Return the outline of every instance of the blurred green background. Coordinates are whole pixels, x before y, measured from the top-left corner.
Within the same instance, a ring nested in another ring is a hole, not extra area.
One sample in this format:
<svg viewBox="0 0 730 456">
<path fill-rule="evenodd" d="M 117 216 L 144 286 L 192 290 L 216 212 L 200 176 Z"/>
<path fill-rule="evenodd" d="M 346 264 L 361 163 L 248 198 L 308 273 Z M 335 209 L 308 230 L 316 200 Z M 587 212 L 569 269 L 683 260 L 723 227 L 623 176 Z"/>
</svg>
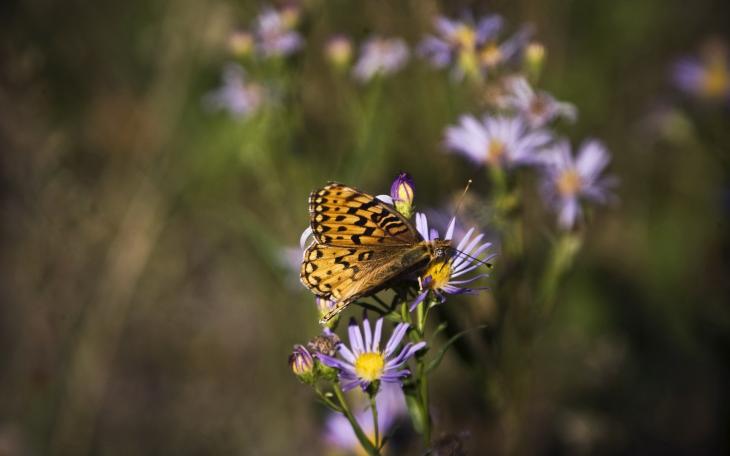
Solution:
<svg viewBox="0 0 730 456">
<path fill-rule="evenodd" d="M 413 45 L 429 31 L 434 14 L 501 13 L 513 29 L 530 21 L 548 51 L 542 86 L 580 109 L 578 123 L 566 131 L 575 141 L 591 135 L 604 140 L 614 155 L 611 172 L 620 177 L 619 204 L 598 210 L 576 264 L 564 281 L 554 316 L 525 337 L 517 321 L 499 342 L 499 363 L 489 349 L 479 349 L 473 363 L 489 366 L 486 384 L 451 353 L 432 385 L 436 432 L 462 433 L 472 454 L 726 453 L 730 448 L 730 308 L 730 110 L 684 100 L 668 83 L 671 63 L 713 37 L 728 40 L 730 9 L 725 1 L 634 0 L 398 1 L 349 2 L 342 0 L 305 2 L 300 30 L 307 40 L 304 50 L 275 69 L 286 93 L 276 106 L 246 122 L 202 110 L 200 98 L 219 84 L 221 66 L 230 59 L 224 42 L 235 27 L 248 25 L 262 7 L 257 2 L 211 1 L 31 1 L 0 5 L 0 207 L 2 211 L 0 265 L 0 454 L 322 454 L 322 408 L 291 374 L 286 359 L 294 343 L 303 343 L 318 332 L 312 299 L 288 266 L 282 249 L 295 247 L 308 219 L 306 200 L 310 190 L 336 179 L 375 193 L 384 193 L 400 168 L 415 175 L 419 208 L 443 206 L 472 177 L 476 194 L 488 193 L 486 174 L 442 150 L 442 130 L 464 112 L 479 112 L 468 92 L 450 84 L 448 77 L 418 60 L 384 83 L 374 119 L 363 121 L 372 93 L 326 66 L 321 49 L 328 36 L 342 31 L 360 40 L 372 33 L 402 36 Z M 491 300 L 486 297 L 452 302 L 476 323 L 490 320 Z"/>
</svg>

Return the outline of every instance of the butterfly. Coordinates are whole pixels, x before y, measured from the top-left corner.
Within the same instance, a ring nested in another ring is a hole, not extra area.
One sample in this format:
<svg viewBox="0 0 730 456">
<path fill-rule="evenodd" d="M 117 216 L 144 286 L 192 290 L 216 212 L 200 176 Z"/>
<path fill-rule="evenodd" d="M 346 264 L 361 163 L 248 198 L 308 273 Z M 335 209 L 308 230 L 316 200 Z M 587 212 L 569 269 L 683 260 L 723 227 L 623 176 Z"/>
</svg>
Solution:
<svg viewBox="0 0 730 456">
<path fill-rule="evenodd" d="M 340 183 L 331 182 L 324 187 L 311 193 L 309 197 L 310 225 L 314 239 L 304 252 L 300 275 L 301 282 L 317 296 L 334 302 L 333 309 L 323 316 L 319 323 L 326 323 L 357 299 L 375 293 L 397 278 L 420 271 L 433 261 L 445 257 L 451 248 L 448 240 L 425 240 L 408 220 L 396 211 L 394 207 L 370 195 Z"/>
</svg>

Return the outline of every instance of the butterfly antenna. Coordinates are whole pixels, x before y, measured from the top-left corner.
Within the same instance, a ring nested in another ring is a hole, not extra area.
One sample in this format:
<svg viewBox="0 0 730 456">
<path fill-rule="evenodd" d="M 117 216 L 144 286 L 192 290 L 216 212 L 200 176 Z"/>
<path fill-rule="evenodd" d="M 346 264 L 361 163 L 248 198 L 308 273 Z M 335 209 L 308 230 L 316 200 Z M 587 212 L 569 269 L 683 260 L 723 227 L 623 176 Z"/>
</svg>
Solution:
<svg viewBox="0 0 730 456">
<path fill-rule="evenodd" d="M 475 262 L 485 266 L 492 269 L 493 265 L 492 264 L 484 260 L 479 259 L 464 252 L 455 248 L 451 247 L 451 250 L 455 251 L 457 255 L 462 255 L 470 259 Z"/>
<path fill-rule="evenodd" d="M 459 198 L 455 209 L 452 218 L 456 219 L 455 218 L 461 208 L 462 205 L 465 197 L 473 181 L 472 179 L 469 179 L 466 185 L 462 194 Z"/>
</svg>

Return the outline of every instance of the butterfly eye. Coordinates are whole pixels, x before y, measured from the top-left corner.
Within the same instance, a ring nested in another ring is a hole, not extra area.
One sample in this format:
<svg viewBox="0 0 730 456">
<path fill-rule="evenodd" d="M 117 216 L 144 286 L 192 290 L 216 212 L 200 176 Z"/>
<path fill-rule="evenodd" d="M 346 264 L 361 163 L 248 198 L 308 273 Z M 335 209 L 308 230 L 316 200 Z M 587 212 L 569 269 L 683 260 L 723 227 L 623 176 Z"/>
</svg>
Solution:
<svg viewBox="0 0 730 456">
<path fill-rule="evenodd" d="M 443 257 L 445 254 L 445 249 L 439 247 L 434 250 L 434 256 L 439 257 Z"/>
</svg>

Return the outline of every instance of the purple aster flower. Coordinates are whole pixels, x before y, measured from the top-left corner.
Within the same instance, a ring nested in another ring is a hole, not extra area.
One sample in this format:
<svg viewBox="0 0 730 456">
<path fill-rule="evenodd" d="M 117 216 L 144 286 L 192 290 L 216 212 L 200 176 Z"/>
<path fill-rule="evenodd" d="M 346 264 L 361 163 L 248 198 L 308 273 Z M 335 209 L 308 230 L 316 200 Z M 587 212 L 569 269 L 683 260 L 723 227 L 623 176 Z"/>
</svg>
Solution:
<svg viewBox="0 0 730 456">
<path fill-rule="evenodd" d="M 381 435 L 387 435 L 397 421 L 407 415 L 407 408 L 402 390 L 399 385 L 384 383 L 377 395 L 375 400 L 378 413 L 378 427 Z M 328 417 L 325 424 L 324 438 L 328 446 L 333 447 L 341 451 L 356 452 L 361 450 L 360 444 L 350 424 L 342 414 L 333 412 Z M 360 412 L 355 413 L 355 418 L 363 431 L 372 441 L 374 437 L 372 410 L 368 407 Z"/>
<path fill-rule="evenodd" d="M 569 103 L 560 102 L 547 92 L 543 91 L 535 91 L 530 85 L 524 77 L 519 76 L 509 79 L 506 84 L 507 95 L 502 98 L 501 103 L 503 107 L 517 111 L 527 122 L 531 128 L 539 128 L 559 117 L 565 118 L 571 122 L 575 120 L 577 113 L 575 106 Z"/>
<path fill-rule="evenodd" d="M 405 64 L 409 57 L 409 50 L 407 44 L 401 38 L 393 38 L 389 39 L 377 37 L 374 37 L 367 40 L 361 47 L 360 56 L 354 67 L 353 72 L 354 77 L 362 82 L 367 82 L 377 75 L 390 75 L 400 70 Z"/>
<path fill-rule="evenodd" d="M 550 133 L 544 130 L 529 130 L 525 121 L 521 117 L 485 116 L 481 122 L 471 115 L 461 116 L 459 125 L 447 127 L 445 145 L 450 149 L 461 153 L 476 163 L 509 168 L 521 164 L 533 164 L 537 162 L 536 150 L 543 147 L 553 139 Z"/>
<path fill-rule="evenodd" d="M 548 203 L 558 214 L 559 226 L 564 229 L 571 229 L 581 212 L 580 199 L 601 203 L 605 203 L 610 199 L 609 189 L 615 185 L 616 180 L 612 178 L 602 178 L 601 174 L 610 161 L 610 157 L 604 145 L 596 140 L 588 140 L 582 144 L 575 159 L 571 152 L 571 147 L 568 141 L 561 141 L 546 152 L 545 173 L 542 186 L 543 190 L 542 194 Z"/>
<path fill-rule="evenodd" d="M 429 292 L 433 291 L 442 302 L 446 295 L 473 293 L 484 288 L 471 288 L 467 286 L 476 280 L 489 276 L 484 273 L 465 278 L 465 275 L 486 264 L 494 258 L 496 254 L 488 254 L 481 258 L 484 253 L 492 246 L 492 242 L 481 242 L 485 236 L 481 233 L 474 236 L 475 228 L 471 228 L 463 236 L 454 249 L 455 253 L 445 258 L 432 262 L 421 276 L 421 292 L 411 305 L 410 310 L 415 309 L 416 305 L 424 300 Z M 440 234 L 435 230 L 429 228 L 426 216 L 421 213 L 416 213 L 416 225 L 417 229 L 424 239 L 431 240 L 438 238 Z M 443 239 L 452 240 L 455 224 L 455 219 L 452 220 Z"/>
<path fill-rule="evenodd" d="M 461 20 L 452 20 L 443 16 L 438 16 L 434 21 L 436 35 L 427 35 L 421 42 L 418 48 L 418 53 L 428 59 L 435 67 L 440 68 L 453 65 L 453 74 L 456 79 L 460 79 L 465 75 L 475 76 L 478 71 L 477 49 L 490 40 L 495 39 L 500 30 L 503 22 L 501 16 L 493 15 L 482 17 L 476 24 L 472 17 L 467 15 Z"/>
<path fill-rule="evenodd" d="M 256 34 L 258 42 L 258 49 L 265 57 L 280 56 L 287 56 L 299 50 L 302 46 L 304 42 L 300 34 L 293 30 L 297 23 L 299 15 L 298 9 L 294 7 L 288 7 L 280 11 L 267 7 L 257 18 L 256 23 Z"/>
<path fill-rule="evenodd" d="M 383 319 L 379 318 L 376 322 L 374 331 L 371 331 L 370 321 L 364 317 L 362 332 L 353 318 L 348 328 L 351 349 L 344 344 L 339 345 L 339 354 L 344 359 L 339 359 L 322 354 L 317 355 L 323 364 L 338 369 L 342 390 L 347 391 L 359 386 L 365 391 L 373 381 L 400 384 L 402 379 L 410 375 L 410 371 L 404 366 L 409 359 L 426 346 L 426 342 L 412 343 L 407 343 L 396 356 L 396 350 L 410 326 L 406 323 L 401 323 L 397 325 L 384 349 L 380 349 L 380 343 Z"/>
<path fill-rule="evenodd" d="M 703 54 L 699 57 L 686 57 L 679 60 L 674 66 L 672 74 L 675 85 L 683 91 L 689 94 L 711 100 L 730 100 L 730 62 L 728 62 L 728 55 L 722 43 L 710 43 L 705 49 Z"/>
<path fill-rule="evenodd" d="M 478 60 L 480 68 L 485 75 L 494 69 L 517 57 L 526 46 L 533 32 L 531 26 L 524 26 L 511 37 L 501 43 L 494 37 L 483 44 L 478 50 Z"/>
<path fill-rule="evenodd" d="M 263 87 L 255 83 L 246 82 L 244 69 L 234 63 L 229 63 L 224 68 L 222 76 L 222 85 L 204 96 L 202 101 L 204 107 L 210 110 L 224 110 L 229 112 L 232 116 L 240 118 L 245 118 L 256 112 L 264 102 L 265 94 Z"/>
</svg>

